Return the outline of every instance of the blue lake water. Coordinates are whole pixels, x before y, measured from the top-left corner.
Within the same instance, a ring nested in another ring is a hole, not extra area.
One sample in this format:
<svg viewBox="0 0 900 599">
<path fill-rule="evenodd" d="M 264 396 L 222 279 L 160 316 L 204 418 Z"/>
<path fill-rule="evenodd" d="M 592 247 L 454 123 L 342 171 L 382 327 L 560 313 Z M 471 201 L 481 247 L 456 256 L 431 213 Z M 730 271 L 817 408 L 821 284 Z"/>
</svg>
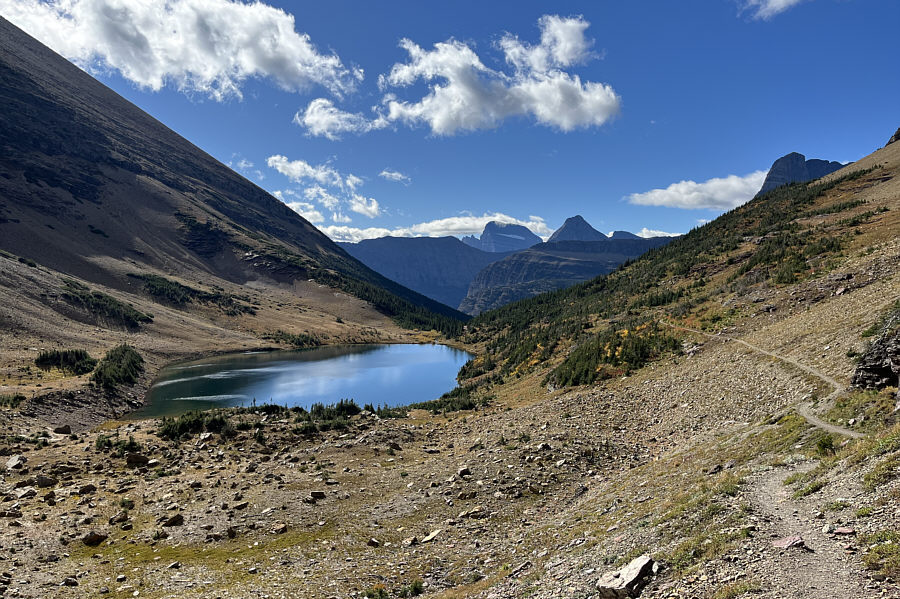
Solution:
<svg viewBox="0 0 900 599">
<path fill-rule="evenodd" d="M 192 410 L 249 405 L 267 403 L 308 408 L 313 403 L 333 404 L 341 399 L 353 399 L 361 406 L 365 404 L 396 406 L 435 399 L 455 388 L 457 371 L 471 357 L 468 353 L 441 345 L 392 344 L 333 346 L 304 350 L 231 354 L 175 364 L 162 369 L 149 391 L 147 405 L 132 416 L 136 418 L 155 418 L 178 415 Z"/>
</svg>

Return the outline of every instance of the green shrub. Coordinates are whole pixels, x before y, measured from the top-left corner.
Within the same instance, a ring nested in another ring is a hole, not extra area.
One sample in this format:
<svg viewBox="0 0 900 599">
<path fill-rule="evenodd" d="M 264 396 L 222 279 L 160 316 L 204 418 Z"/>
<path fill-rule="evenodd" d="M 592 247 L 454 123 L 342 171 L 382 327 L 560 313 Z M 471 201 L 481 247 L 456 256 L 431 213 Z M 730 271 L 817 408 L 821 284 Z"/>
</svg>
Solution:
<svg viewBox="0 0 900 599">
<path fill-rule="evenodd" d="M 26 398 L 23 394 L 14 394 L 12 395 L 0 395 L 0 407 L 9 408 L 15 408 L 19 406 Z"/>
<path fill-rule="evenodd" d="M 115 347 L 108 352 L 96 367 L 91 379 L 94 384 L 105 389 L 114 389 L 121 384 L 126 384 L 130 385 L 136 383 L 140 374 L 144 371 L 143 359 L 134 348 L 125 343 Z"/>
<path fill-rule="evenodd" d="M 55 367 L 65 372 L 69 372 L 76 375 L 80 375 L 92 372 L 98 361 L 93 358 L 84 349 L 71 349 L 69 350 L 50 350 L 41 352 L 35 360 L 35 365 L 44 370 L 48 370 Z"/>
<path fill-rule="evenodd" d="M 188 435 L 206 432 L 216 433 L 225 438 L 234 437 L 235 430 L 228 419 L 221 414 L 197 411 L 192 411 L 173 418 L 163 418 L 157 430 L 157 435 L 173 441 L 177 441 Z"/>
<path fill-rule="evenodd" d="M 272 333 L 265 334 L 262 338 L 286 344 L 298 349 L 316 347 L 322 344 L 316 336 L 305 333 L 288 333 L 282 330 L 278 330 Z"/>
<path fill-rule="evenodd" d="M 109 295 L 96 291 L 92 291 L 87 286 L 72 280 L 65 280 L 61 297 L 71 305 L 81 308 L 94 317 L 98 319 L 132 328 L 137 328 L 143 324 L 152 322 L 152 316 L 143 313 Z"/>
</svg>

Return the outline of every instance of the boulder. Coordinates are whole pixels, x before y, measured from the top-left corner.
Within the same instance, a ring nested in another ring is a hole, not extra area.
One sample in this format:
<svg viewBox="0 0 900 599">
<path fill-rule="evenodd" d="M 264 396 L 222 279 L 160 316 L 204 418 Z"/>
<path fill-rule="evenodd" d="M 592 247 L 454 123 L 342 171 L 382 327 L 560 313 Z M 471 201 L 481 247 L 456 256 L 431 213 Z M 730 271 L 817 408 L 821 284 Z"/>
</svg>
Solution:
<svg viewBox="0 0 900 599">
<path fill-rule="evenodd" d="M 649 555 L 645 554 L 636 558 L 620 570 L 604 574 L 597 583 L 600 599 L 627 599 L 637 597 L 649 580 L 649 577 L 657 571 L 657 565 Z"/>
<path fill-rule="evenodd" d="M 130 466 L 144 466 L 148 464 L 151 458 L 138 453 L 128 452 L 125 456 L 126 464 Z"/>
<path fill-rule="evenodd" d="M 163 527 L 170 527 L 181 526 L 184 522 L 184 518 L 182 514 L 179 513 L 172 516 L 165 520 L 162 524 Z"/>
<path fill-rule="evenodd" d="M 108 538 L 108 535 L 92 530 L 85 535 L 82 539 L 83 543 L 88 546 L 92 547 L 96 546 L 100 544 Z"/>
<path fill-rule="evenodd" d="M 28 459 L 22 455 L 18 454 L 12 456 L 7 460 L 6 465 L 6 470 L 15 470 L 20 469 L 24 466 Z"/>
<path fill-rule="evenodd" d="M 72 432 L 71 426 L 67 424 L 65 425 L 59 426 L 53 429 L 53 433 L 63 435 L 70 435 Z"/>
<path fill-rule="evenodd" d="M 35 479 L 35 483 L 38 488 L 46 488 L 54 486 L 58 484 L 58 479 L 52 476 L 38 475 Z"/>
</svg>

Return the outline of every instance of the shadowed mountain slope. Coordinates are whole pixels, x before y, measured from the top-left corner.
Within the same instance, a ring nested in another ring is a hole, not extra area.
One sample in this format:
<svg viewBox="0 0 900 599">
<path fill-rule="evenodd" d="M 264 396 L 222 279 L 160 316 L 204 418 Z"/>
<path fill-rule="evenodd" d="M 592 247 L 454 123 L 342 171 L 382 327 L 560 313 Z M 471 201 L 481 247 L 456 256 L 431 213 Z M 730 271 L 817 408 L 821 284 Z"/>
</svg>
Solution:
<svg viewBox="0 0 900 599">
<path fill-rule="evenodd" d="M 459 309 L 470 314 L 476 314 L 502 306 L 511 302 L 546 292 L 564 288 L 600 275 L 610 273 L 627 260 L 636 258 L 648 250 L 668 243 L 673 238 L 627 239 L 606 239 L 602 241 L 564 241 L 543 243 L 511 255 L 484 268 L 473 280 Z"/>
<path fill-rule="evenodd" d="M 126 291 L 134 285 L 123 275 L 136 269 L 214 277 L 238 284 L 287 285 L 310 279 L 361 298 L 405 325 L 454 329 L 458 313 L 381 276 L 358 262 L 287 206 L 213 158 L 5 20 L 0 20 L 0 248 L 62 273 Z"/>
<path fill-rule="evenodd" d="M 458 306 L 465 296 L 472 280 L 484 267 L 509 255 L 504 252 L 486 252 L 467 245 L 453 237 L 432 238 L 428 237 L 414 238 L 385 237 L 353 243 L 338 244 L 351 255 L 382 275 L 422 294 L 452 307 Z"/>
</svg>

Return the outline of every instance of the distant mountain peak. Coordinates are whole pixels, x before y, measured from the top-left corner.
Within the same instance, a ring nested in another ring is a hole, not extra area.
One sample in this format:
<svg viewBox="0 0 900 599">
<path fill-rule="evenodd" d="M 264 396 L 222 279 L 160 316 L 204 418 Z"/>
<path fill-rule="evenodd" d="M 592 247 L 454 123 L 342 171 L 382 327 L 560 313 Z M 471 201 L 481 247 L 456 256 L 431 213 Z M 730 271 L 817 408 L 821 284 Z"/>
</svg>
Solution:
<svg viewBox="0 0 900 599">
<path fill-rule="evenodd" d="M 467 236 L 460 239 L 464 243 L 479 250 L 490 252 L 507 252 L 525 249 L 542 242 L 541 238 L 536 235 L 526 227 L 518 224 L 490 221 L 485 226 L 480 238 L 473 236 Z"/>
<path fill-rule="evenodd" d="M 621 230 L 613 231 L 609 238 L 617 240 L 622 239 L 639 239 L 640 237 L 633 233 L 627 231 Z"/>
<path fill-rule="evenodd" d="M 606 235 L 595 229 L 580 215 L 576 215 L 568 218 L 560 228 L 555 231 L 548 241 L 550 243 L 565 241 L 598 241 L 607 239 Z"/>
<path fill-rule="evenodd" d="M 840 162 L 817 159 L 806 159 L 805 155 L 795 152 L 791 152 L 775 161 L 770 169 L 762 186 L 757 195 L 761 194 L 786 184 L 797 182 L 804 182 L 820 178 L 845 166 Z"/>
</svg>

